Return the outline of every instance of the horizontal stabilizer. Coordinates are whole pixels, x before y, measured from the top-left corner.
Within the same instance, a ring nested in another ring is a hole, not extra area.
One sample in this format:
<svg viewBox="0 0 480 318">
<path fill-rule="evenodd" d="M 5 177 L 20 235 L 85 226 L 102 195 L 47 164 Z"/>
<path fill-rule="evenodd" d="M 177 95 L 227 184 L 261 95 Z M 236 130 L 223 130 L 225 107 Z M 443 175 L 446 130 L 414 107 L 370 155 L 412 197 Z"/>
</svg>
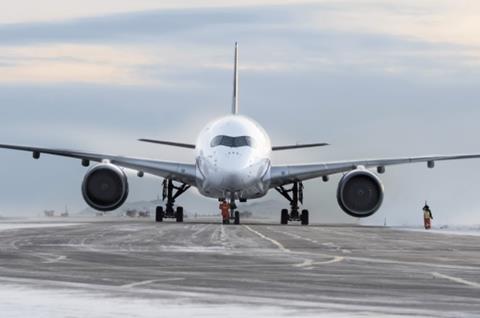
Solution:
<svg viewBox="0 0 480 318">
<path fill-rule="evenodd" d="M 152 143 L 165 145 L 177 147 L 192 149 L 195 149 L 195 145 L 194 144 L 190 144 L 174 142 L 157 140 L 149 139 L 139 139 L 139 141 Z"/>
<path fill-rule="evenodd" d="M 276 146 L 272 147 L 272 151 L 277 151 L 294 149 L 307 148 L 320 147 L 327 146 L 330 144 L 326 143 L 315 143 L 311 144 L 300 144 L 292 145 L 280 146 Z"/>
</svg>

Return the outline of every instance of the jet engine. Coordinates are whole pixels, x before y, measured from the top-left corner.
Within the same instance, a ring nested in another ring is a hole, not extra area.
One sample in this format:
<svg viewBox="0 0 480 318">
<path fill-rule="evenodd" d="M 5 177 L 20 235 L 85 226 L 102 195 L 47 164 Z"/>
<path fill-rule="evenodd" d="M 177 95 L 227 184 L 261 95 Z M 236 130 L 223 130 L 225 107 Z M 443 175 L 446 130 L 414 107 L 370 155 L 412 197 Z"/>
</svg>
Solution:
<svg viewBox="0 0 480 318">
<path fill-rule="evenodd" d="M 88 171 L 84 178 L 82 185 L 82 194 L 87 204 L 94 209 L 101 211 L 111 211 L 116 209 L 122 205 L 125 201 L 127 199 L 129 190 L 127 177 L 124 171 L 115 165 L 103 163 L 93 167 Z"/>
<path fill-rule="evenodd" d="M 359 218 L 363 218 L 373 215 L 380 207 L 382 203 L 384 194 L 384 189 L 383 185 L 377 176 L 373 173 L 362 168 L 347 172 L 340 181 L 337 192 L 337 200 L 342 210 L 351 216 Z"/>
</svg>

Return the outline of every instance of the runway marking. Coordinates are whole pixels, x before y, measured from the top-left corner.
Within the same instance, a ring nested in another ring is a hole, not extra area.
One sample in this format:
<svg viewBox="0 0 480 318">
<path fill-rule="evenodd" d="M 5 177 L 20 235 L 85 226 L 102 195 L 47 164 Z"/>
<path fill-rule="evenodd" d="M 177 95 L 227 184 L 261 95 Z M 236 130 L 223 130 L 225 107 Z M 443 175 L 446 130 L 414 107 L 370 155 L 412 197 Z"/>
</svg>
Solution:
<svg viewBox="0 0 480 318">
<path fill-rule="evenodd" d="M 163 279 L 149 280 L 137 282 L 120 286 L 122 288 L 133 288 L 135 287 L 148 285 L 153 283 L 162 282 L 167 282 L 174 281 L 185 280 L 185 278 L 167 278 Z"/>
<path fill-rule="evenodd" d="M 432 274 L 434 277 L 443 278 L 457 283 L 466 285 L 471 287 L 480 288 L 480 284 L 475 282 L 468 281 L 461 278 L 450 276 L 436 272 L 432 272 Z"/>
<path fill-rule="evenodd" d="M 39 258 L 43 259 L 42 263 L 46 264 L 50 264 L 57 263 L 63 261 L 67 259 L 67 257 L 63 255 L 58 255 L 47 253 L 33 253 L 32 255 Z"/>
<path fill-rule="evenodd" d="M 288 253 L 292 252 L 289 249 L 285 248 L 282 244 L 275 240 L 269 237 L 268 237 L 261 233 L 253 229 L 249 226 L 248 225 L 244 225 L 245 228 L 253 233 L 254 233 L 264 239 L 271 242 L 281 250 L 284 252 Z"/>
<path fill-rule="evenodd" d="M 300 235 L 288 232 L 284 232 L 273 229 L 274 228 L 269 227 L 268 229 L 274 232 L 292 237 L 292 238 L 304 240 L 318 245 L 319 244 L 320 244 L 319 242 L 313 239 L 311 239 L 307 237 L 300 236 Z"/>
<path fill-rule="evenodd" d="M 408 265 L 419 266 L 424 266 L 442 268 L 446 269 L 469 270 L 478 270 L 478 267 L 462 265 L 439 264 L 437 263 L 416 262 L 408 261 L 401 261 L 388 259 L 372 258 L 363 257 L 349 256 L 345 256 L 346 259 L 353 261 L 365 262 L 369 263 L 388 264 Z"/>
<path fill-rule="evenodd" d="M 346 258 L 342 256 L 336 256 L 332 259 L 327 261 L 319 262 L 315 262 L 314 264 L 318 265 L 322 265 L 335 263 L 343 261 Z"/>
<path fill-rule="evenodd" d="M 62 261 L 66 259 L 67 257 L 62 255 L 55 258 L 49 259 L 48 259 L 42 262 L 43 263 L 48 264 L 57 263 Z"/>
<path fill-rule="evenodd" d="M 306 259 L 303 263 L 292 265 L 295 267 L 299 267 L 312 268 L 313 264 L 313 260 L 310 259 Z"/>
<path fill-rule="evenodd" d="M 324 254 L 324 256 L 329 257 L 334 257 L 326 261 L 322 261 L 318 262 L 314 261 L 311 259 L 306 259 L 301 263 L 295 264 L 291 266 L 296 267 L 309 270 L 314 268 L 315 265 L 323 265 L 330 264 L 342 261 L 346 258 L 342 256 L 333 256 Z M 281 243 L 251 228 L 250 226 L 244 225 L 245 228 L 261 237 L 262 238 L 269 241 L 278 247 L 278 248 L 287 253 L 292 253 L 292 251 L 284 247 Z M 294 234 L 292 235 L 296 236 L 301 239 L 305 239 L 302 237 Z M 281 233 L 284 234 L 292 234 L 290 233 Z"/>
<path fill-rule="evenodd" d="M 225 228 L 223 224 L 221 224 L 220 231 L 221 231 L 220 240 L 223 242 L 228 242 L 228 238 L 226 232 L 225 233 Z"/>
<path fill-rule="evenodd" d="M 340 262 L 344 260 L 346 258 L 342 256 L 334 256 L 333 259 L 332 259 L 325 261 L 314 261 L 310 259 L 305 259 L 304 262 L 298 264 L 292 265 L 295 267 L 306 269 L 312 269 L 316 266 L 314 265 L 325 265 Z"/>
</svg>

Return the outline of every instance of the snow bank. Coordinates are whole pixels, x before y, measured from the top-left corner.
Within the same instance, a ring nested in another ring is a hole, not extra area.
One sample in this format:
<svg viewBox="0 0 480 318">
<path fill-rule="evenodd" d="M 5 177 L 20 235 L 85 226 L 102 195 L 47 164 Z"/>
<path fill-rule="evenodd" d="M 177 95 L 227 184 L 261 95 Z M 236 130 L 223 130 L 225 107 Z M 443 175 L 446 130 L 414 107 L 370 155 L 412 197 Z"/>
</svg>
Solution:
<svg viewBox="0 0 480 318">
<path fill-rule="evenodd" d="M 0 223 L 0 231 L 5 230 L 19 229 L 34 228 L 56 227 L 70 226 L 79 225 L 79 223 Z"/>
</svg>

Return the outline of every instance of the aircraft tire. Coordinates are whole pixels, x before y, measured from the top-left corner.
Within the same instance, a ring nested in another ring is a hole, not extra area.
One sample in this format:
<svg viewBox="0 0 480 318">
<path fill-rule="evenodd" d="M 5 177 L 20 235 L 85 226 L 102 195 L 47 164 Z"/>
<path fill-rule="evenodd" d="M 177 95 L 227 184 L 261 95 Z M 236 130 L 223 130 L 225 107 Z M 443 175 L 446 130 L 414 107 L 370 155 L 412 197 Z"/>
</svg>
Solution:
<svg viewBox="0 0 480 318">
<path fill-rule="evenodd" d="M 284 225 L 288 224 L 289 217 L 288 210 L 286 209 L 282 209 L 281 212 L 281 224 Z"/>
<path fill-rule="evenodd" d="M 183 208 L 184 207 L 179 206 L 178 208 L 177 206 L 176 213 L 176 222 L 180 223 L 183 222 L 184 213 Z"/>
<path fill-rule="evenodd" d="M 235 211 L 234 216 L 234 224 L 239 225 L 240 223 L 240 215 L 239 211 Z"/>
<path fill-rule="evenodd" d="M 302 210 L 301 215 L 301 224 L 304 225 L 308 225 L 309 223 L 309 211 L 305 209 L 306 210 Z"/>
<path fill-rule="evenodd" d="M 164 215 L 164 211 L 162 206 L 158 206 L 156 207 L 155 220 L 157 222 L 163 222 Z"/>
</svg>

